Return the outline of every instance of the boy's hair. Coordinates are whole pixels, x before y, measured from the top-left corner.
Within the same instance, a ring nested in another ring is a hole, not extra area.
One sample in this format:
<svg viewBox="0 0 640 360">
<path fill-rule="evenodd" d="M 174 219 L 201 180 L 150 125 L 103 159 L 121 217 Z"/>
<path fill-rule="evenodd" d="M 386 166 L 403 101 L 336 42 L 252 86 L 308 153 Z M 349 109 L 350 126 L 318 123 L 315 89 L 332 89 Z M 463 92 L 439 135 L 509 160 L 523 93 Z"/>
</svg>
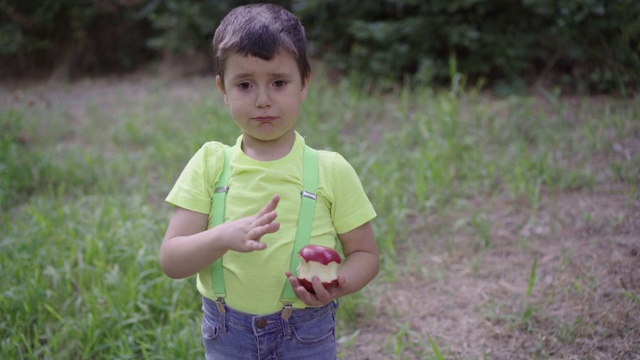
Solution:
<svg viewBox="0 0 640 360">
<path fill-rule="evenodd" d="M 243 56 L 253 56 L 268 61 L 274 58 L 278 51 L 283 50 L 293 55 L 296 60 L 303 83 L 307 79 L 311 72 L 310 66 L 306 51 L 306 40 L 304 28 L 298 19 L 286 9 L 274 4 L 252 4 L 235 8 L 226 15 L 216 30 L 213 40 L 214 59 L 217 73 L 224 84 L 224 74 L 226 61 L 230 55 L 236 53 Z"/>
</svg>

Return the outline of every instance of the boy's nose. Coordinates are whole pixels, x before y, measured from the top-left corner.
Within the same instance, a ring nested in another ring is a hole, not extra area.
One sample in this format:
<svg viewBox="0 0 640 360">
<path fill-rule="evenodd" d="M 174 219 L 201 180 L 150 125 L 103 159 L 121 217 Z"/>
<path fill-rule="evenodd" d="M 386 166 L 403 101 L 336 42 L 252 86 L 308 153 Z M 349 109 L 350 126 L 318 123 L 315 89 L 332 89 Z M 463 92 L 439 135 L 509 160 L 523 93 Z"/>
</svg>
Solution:
<svg viewBox="0 0 640 360">
<path fill-rule="evenodd" d="M 262 89 L 258 91 L 258 93 L 256 101 L 256 107 L 261 108 L 269 107 L 271 103 L 270 97 L 267 89 Z"/>
</svg>

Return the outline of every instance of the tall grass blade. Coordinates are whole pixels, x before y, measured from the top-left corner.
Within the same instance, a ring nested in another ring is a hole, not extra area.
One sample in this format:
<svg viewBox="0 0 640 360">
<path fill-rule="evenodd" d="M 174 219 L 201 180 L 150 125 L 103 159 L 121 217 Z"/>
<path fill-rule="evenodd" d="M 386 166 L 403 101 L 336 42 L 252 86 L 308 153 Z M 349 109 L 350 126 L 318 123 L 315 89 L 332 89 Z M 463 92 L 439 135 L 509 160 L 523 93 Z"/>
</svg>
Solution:
<svg viewBox="0 0 640 360">
<path fill-rule="evenodd" d="M 527 291 L 527 297 L 530 297 L 532 293 L 534 285 L 535 285 L 536 279 L 537 261 L 538 263 L 537 255 L 535 258 L 534 256 L 534 261 L 531 269 L 528 286 Z"/>
<path fill-rule="evenodd" d="M 445 359 L 438 347 L 435 341 L 429 336 L 428 335 L 428 339 L 437 360 L 445 360 Z"/>
</svg>

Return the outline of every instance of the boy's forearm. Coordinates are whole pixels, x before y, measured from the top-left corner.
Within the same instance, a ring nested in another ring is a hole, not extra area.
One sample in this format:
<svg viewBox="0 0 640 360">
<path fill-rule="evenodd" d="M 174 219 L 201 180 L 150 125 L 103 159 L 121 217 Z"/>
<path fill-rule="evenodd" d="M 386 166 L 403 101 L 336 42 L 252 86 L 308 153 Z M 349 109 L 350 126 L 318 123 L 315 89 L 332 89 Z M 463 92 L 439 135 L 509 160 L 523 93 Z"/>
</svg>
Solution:
<svg viewBox="0 0 640 360">
<path fill-rule="evenodd" d="M 210 265 L 224 254 L 227 250 L 220 241 L 215 241 L 214 229 L 210 229 L 193 235 L 185 236 L 177 236 L 170 239 L 166 239 L 161 246 L 160 257 L 161 266 L 166 275 L 175 279 L 182 279 L 194 275 Z"/>
<path fill-rule="evenodd" d="M 339 270 L 339 274 L 345 275 L 347 279 L 347 283 L 342 289 L 340 296 L 344 296 L 358 291 L 365 287 L 367 284 L 375 278 L 379 271 L 380 265 L 380 259 L 379 254 L 365 251 L 358 251 L 350 254 L 345 259 Z"/>
<path fill-rule="evenodd" d="M 180 208 L 177 208 L 171 220 L 160 251 L 160 260 L 163 271 L 170 277 L 180 279 L 196 274 L 222 256 L 229 250 L 244 252 L 262 250 L 267 246 L 259 240 L 266 234 L 277 232 L 281 225 L 276 221 L 277 215 L 275 210 L 281 197 L 274 195 L 272 199 L 255 215 L 217 225 L 207 230 L 207 215 Z"/>
</svg>

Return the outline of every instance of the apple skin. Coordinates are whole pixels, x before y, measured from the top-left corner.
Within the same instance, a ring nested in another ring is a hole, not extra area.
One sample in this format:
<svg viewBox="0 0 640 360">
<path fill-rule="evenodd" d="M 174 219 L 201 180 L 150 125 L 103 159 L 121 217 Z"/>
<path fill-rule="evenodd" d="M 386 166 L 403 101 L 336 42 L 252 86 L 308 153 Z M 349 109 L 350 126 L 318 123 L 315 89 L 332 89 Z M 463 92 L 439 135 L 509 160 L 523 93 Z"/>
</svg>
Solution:
<svg viewBox="0 0 640 360">
<path fill-rule="evenodd" d="M 318 262 L 324 265 L 328 265 L 332 262 L 337 262 L 335 263 L 340 264 L 342 260 L 340 257 L 339 253 L 332 248 L 324 246 L 318 245 L 307 245 L 300 250 L 298 255 L 307 262 L 312 261 Z"/>
<path fill-rule="evenodd" d="M 304 287 L 309 293 L 314 294 L 315 294 L 315 290 L 314 290 L 312 281 L 304 278 L 298 278 L 300 285 Z M 322 282 L 323 287 L 328 290 L 332 288 L 337 287 L 338 283 L 338 279 L 335 279 L 329 282 Z"/>
<path fill-rule="evenodd" d="M 307 245 L 300 250 L 298 254 L 300 258 L 300 263 L 297 270 L 299 283 L 310 293 L 315 293 L 312 282 L 313 276 L 318 276 L 326 290 L 338 286 L 337 273 L 338 266 L 342 261 L 338 252 L 331 248 L 319 245 Z"/>
</svg>

